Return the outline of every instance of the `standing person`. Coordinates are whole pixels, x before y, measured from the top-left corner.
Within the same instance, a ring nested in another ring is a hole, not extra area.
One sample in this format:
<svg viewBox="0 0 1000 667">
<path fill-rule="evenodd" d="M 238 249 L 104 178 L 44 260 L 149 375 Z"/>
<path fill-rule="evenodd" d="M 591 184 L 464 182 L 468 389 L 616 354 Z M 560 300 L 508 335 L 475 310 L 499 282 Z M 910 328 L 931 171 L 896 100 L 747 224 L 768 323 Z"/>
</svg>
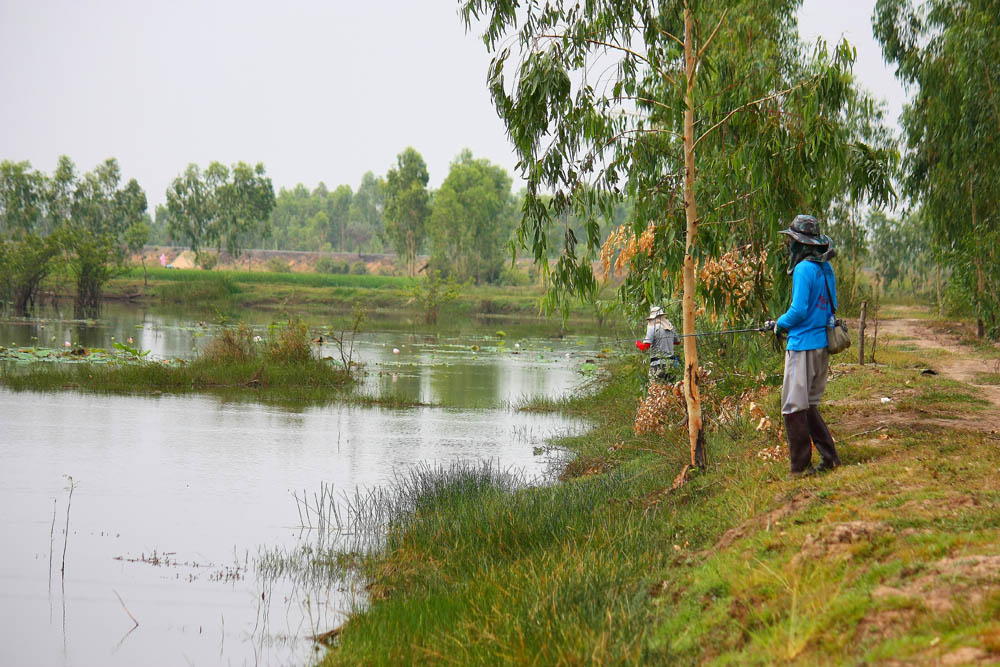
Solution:
<svg viewBox="0 0 1000 667">
<path fill-rule="evenodd" d="M 778 336 L 787 331 L 787 340 L 781 402 L 790 458 L 790 472 L 795 476 L 831 470 L 840 464 L 832 436 L 818 409 L 826 387 L 829 362 L 827 327 L 836 306 L 836 278 L 829 261 L 835 253 L 830 237 L 821 234 L 817 218 L 807 215 L 797 215 L 788 229 L 779 232 L 785 236 L 790 258 L 787 272 L 792 275 L 793 289 L 791 307 L 774 322 L 768 322 L 766 327 L 773 328 Z M 813 444 L 822 458 L 818 465 L 810 467 Z"/>
<path fill-rule="evenodd" d="M 650 359 L 649 377 L 651 381 L 664 382 L 675 382 L 678 369 L 680 365 L 679 359 L 674 350 L 674 346 L 680 343 L 680 339 L 677 335 L 673 325 L 665 315 L 663 309 L 658 306 L 652 306 L 647 321 L 647 328 L 644 340 L 636 342 L 636 346 L 643 351 L 650 351 Z"/>
</svg>

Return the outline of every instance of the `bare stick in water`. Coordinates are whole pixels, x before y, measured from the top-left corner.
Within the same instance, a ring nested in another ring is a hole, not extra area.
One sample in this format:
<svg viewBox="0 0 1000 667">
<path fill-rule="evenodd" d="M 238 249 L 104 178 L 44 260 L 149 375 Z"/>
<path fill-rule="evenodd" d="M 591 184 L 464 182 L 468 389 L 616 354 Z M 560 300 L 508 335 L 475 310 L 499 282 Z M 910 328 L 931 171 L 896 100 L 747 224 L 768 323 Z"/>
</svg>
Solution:
<svg viewBox="0 0 1000 667">
<path fill-rule="evenodd" d="M 116 590 L 112 589 L 114 593 L 118 599 L 121 605 L 129 617 L 134 623 L 133 629 L 139 625 L 138 621 L 137 621 L 133 615 L 128 609 L 123 600 Z"/>
<path fill-rule="evenodd" d="M 56 511 L 57 499 L 54 497 L 54 502 L 52 520 L 50 528 L 50 546 L 49 569 L 49 590 L 51 593 L 51 583 L 52 567 L 54 547 L 54 526 L 56 518 Z"/>
<path fill-rule="evenodd" d="M 61 577 L 64 578 L 66 553 L 68 541 L 68 533 L 72 495 L 76 485 L 73 481 L 72 476 L 67 475 L 69 494 L 67 505 L 66 518 L 66 522 L 64 538 L 64 545 L 62 557 L 61 571 Z"/>
</svg>

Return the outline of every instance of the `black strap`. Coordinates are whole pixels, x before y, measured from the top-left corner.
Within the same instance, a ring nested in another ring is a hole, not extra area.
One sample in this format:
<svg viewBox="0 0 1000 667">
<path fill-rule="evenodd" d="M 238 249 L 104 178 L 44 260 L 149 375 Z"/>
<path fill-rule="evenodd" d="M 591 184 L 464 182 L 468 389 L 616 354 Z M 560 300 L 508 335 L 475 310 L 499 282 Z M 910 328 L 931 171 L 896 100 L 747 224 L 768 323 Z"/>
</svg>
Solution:
<svg viewBox="0 0 1000 667">
<path fill-rule="evenodd" d="M 836 311 L 836 306 L 832 296 L 828 281 L 825 276 L 825 271 L 824 274 L 824 283 L 827 291 L 833 316 L 835 317 Z"/>
</svg>

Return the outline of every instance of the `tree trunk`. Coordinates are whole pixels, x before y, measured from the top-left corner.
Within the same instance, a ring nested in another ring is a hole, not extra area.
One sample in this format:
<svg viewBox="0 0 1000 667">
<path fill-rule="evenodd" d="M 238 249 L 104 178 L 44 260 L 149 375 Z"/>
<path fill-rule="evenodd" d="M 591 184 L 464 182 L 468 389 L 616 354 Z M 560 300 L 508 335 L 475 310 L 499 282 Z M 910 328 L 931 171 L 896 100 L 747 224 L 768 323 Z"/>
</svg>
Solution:
<svg viewBox="0 0 1000 667">
<path fill-rule="evenodd" d="M 706 463 L 702 425 L 701 400 L 699 388 L 697 347 L 695 334 L 695 305 L 694 300 L 696 285 L 695 260 L 693 254 L 698 225 L 695 195 L 694 134 L 694 113 L 693 92 L 696 64 L 693 46 L 693 27 L 690 7 L 685 3 L 684 19 L 685 23 L 684 45 L 686 76 L 684 123 L 684 148 L 685 164 L 684 187 L 684 202 L 686 217 L 686 238 L 683 268 L 683 291 L 682 304 L 685 366 L 684 383 L 684 394 L 687 408 L 689 437 L 691 452 L 691 466 L 703 467 Z"/>
<path fill-rule="evenodd" d="M 984 279 L 982 265 L 982 257 L 977 248 L 976 261 L 975 259 L 977 282 L 976 294 L 977 326 L 977 335 L 981 340 L 985 334 L 985 329 L 982 314 L 982 307 L 984 291 Z M 969 191 L 971 210 L 971 218 L 973 233 L 977 231 L 977 214 L 972 181 L 970 178 L 968 187 Z"/>
<path fill-rule="evenodd" d="M 938 317 L 943 317 L 942 287 L 941 270 L 940 264 L 938 264 L 936 268 L 936 281 L 937 301 Z"/>
<path fill-rule="evenodd" d="M 866 325 L 867 301 L 862 301 L 861 305 L 859 325 L 859 365 L 864 365 L 865 361 L 865 333 Z"/>
</svg>

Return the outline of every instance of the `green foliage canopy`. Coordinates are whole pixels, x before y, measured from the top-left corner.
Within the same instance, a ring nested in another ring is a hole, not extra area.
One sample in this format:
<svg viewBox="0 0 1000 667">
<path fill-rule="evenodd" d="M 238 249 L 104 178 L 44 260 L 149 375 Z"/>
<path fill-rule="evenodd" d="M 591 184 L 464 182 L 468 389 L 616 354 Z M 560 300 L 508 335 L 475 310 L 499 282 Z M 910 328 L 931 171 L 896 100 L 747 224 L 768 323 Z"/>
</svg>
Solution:
<svg viewBox="0 0 1000 667">
<path fill-rule="evenodd" d="M 431 266 L 461 281 L 471 278 L 480 283 L 496 281 L 503 266 L 505 248 L 514 225 L 511 179 L 504 169 L 484 159 L 475 159 L 470 150 L 464 149 L 452 164 L 449 173 L 435 197 L 428 225 L 431 249 Z"/>
<path fill-rule="evenodd" d="M 697 240 L 691 249 L 698 261 L 744 245 L 756 256 L 769 249 L 770 266 L 761 266 L 752 278 L 759 287 L 747 307 L 777 309 L 785 297 L 763 289 L 770 274 L 785 282 L 777 231 L 802 211 L 824 216 L 837 195 L 882 205 L 893 196 L 890 179 L 895 150 L 878 130 L 879 110 L 855 85 L 850 71 L 855 51 L 843 42 L 830 55 L 821 43 L 808 53 L 798 41 L 795 19 L 799 1 L 781 0 L 708 3 L 616 1 L 524 3 L 493 0 L 466 0 L 461 4 L 469 27 L 479 20 L 485 25 L 484 42 L 494 55 L 488 74 L 491 95 L 520 158 L 528 189 L 517 239 L 552 276 L 555 289 L 546 304 L 555 309 L 566 295 L 593 296 L 598 285 L 590 266 L 601 244 L 599 218 L 612 219 L 615 204 L 628 199 L 633 205 L 630 231 L 637 237 L 651 226 L 654 240 L 649 252 L 636 254 L 620 296 L 636 310 L 671 293 L 684 259 L 686 241 L 683 131 L 689 93 L 694 117 L 693 178 L 697 201 Z M 568 229 L 554 267 L 548 267 L 548 228 L 568 212 L 586 221 L 583 236 Z M 695 65 L 690 76 L 685 72 L 684 10 L 693 13 Z"/>
<path fill-rule="evenodd" d="M 195 164 L 190 164 L 182 174 L 175 178 L 166 193 L 168 217 L 167 222 L 169 236 L 187 243 L 200 259 L 201 251 L 214 244 L 219 250 L 225 248 L 232 256 L 238 256 L 252 239 L 266 237 L 269 232 L 268 222 L 275 203 L 274 188 L 261 163 L 252 167 L 242 162 L 235 164 L 231 169 L 218 162 L 212 162 L 204 172 Z"/>
<path fill-rule="evenodd" d="M 384 212 L 385 224 L 385 235 L 399 256 L 407 262 L 409 275 L 414 275 L 416 271 L 415 263 L 417 254 L 423 245 L 426 235 L 426 224 L 430 214 L 430 199 L 427 187 L 429 177 L 426 165 L 421 155 L 413 147 L 408 147 L 397 156 L 397 164 L 387 172 L 384 193 L 385 208 Z"/>
<path fill-rule="evenodd" d="M 997 214 L 1000 203 L 1000 57 L 1000 4 L 995 0 L 927 0 L 918 4 L 910 0 L 877 0 L 874 18 L 875 33 L 888 60 L 897 64 L 897 77 L 918 90 L 904 110 L 902 120 L 907 149 L 904 161 L 906 194 L 922 209 L 940 260 L 951 270 L 953 279 L 964 288 L 980 317 L 989 322 L 992 336 L 1000 334 L 1000 256 L 996 253 L 1000 235 Z"/>
</svg>

